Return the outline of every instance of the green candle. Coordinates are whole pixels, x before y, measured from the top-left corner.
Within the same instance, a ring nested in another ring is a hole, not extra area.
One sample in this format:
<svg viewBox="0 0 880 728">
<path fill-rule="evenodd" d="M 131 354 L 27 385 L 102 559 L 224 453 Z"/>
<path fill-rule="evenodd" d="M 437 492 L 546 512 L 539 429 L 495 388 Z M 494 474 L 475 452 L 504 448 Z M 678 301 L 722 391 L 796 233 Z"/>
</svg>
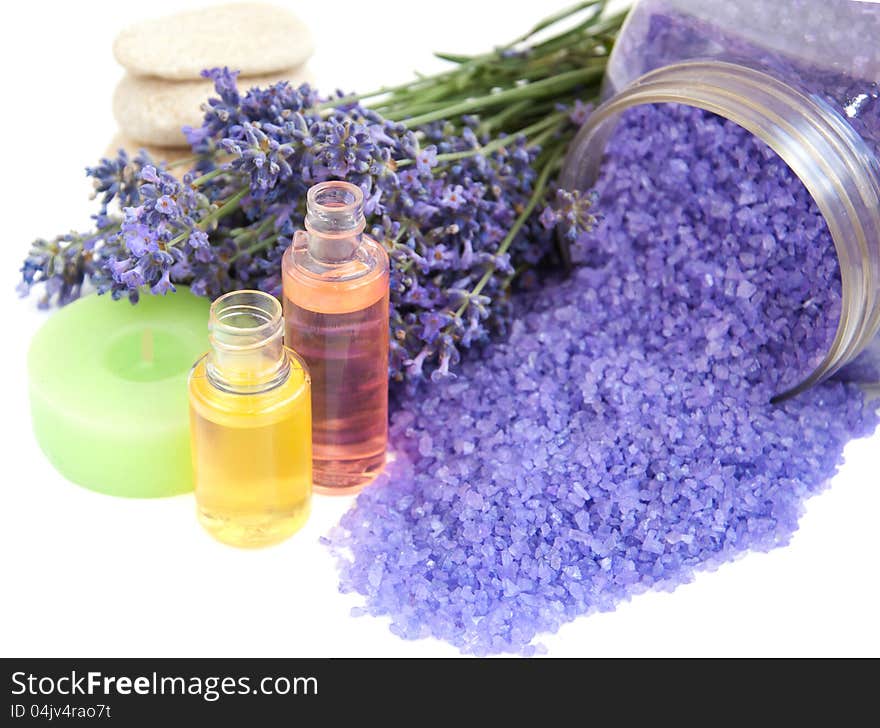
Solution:
<svg viewBox="0 0 880 728">
<path fill-rule="evenodd" d="M 191 491 L 192 481 L 186 377 L 193 362 L 208 348 L 207 325 L 209 302 L 184 288 L 166 296 L 143 295 L 137 305 L 93 294 L 77 301 L 54 314 L 35 335 L 28 356 L 33 427 L 39 444 L 52 464 L 71 481 L 98 492 L 127 497 L 158 497 Z"/>
</svg>

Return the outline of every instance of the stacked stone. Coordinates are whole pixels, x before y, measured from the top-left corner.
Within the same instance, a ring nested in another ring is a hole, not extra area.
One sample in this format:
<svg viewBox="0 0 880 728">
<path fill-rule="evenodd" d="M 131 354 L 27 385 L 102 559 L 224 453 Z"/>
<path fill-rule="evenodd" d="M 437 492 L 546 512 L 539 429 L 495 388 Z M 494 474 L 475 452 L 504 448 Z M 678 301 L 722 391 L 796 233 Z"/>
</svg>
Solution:
<svg viewBox="0 0 880 728">
<path fill-rule="evenodd" d="M 286 79 L 296 86 L 310 78 L 304 64 L 314 51 L 311 35 L 304 23 L 287 10 L 265 4 L 241 3 L 213 7 L 138 23 L 121 32 L 114 42 L 114 56 L 127 72 L 116 87 L 112 107 L 120 130 L 107 152 L 112 155 L 121 147 L 133 154 L 143 148 L 158 160 L 171 161 L 189 155 L 189 149 L 181 129 L 184 125 L 199 126 L 202 118 L 202 106 L 213 93 L 212 83 L 201 77 L 202 69 L 226 66 L 240 72 L 240 89 L 262 86 Z"/>
</svg>

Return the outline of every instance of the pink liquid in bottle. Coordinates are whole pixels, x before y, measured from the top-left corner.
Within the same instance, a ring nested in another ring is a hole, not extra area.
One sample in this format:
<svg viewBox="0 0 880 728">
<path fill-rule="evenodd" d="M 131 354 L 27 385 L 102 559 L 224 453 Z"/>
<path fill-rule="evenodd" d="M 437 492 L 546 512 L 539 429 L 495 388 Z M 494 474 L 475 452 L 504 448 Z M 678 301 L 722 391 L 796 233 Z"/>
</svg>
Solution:
<svg viewBox="0 0 880 728">
<path fill-rule="evenodd" d="M 312 380 L 313 444 L 313 476 L 315 489 L 325 493 L 355 493 L 374 479 L 385 463 L 387 443 L 388 381 L 389 262 L 384 247 L 364 234 L 363 195 L 359 188 L 348 183 L 332 181 L 313 186 L 308 193 L 305 231 L 297 232 L 282 261 L 286 344 L 299 353 L 308 365 Z"/>
</svg>

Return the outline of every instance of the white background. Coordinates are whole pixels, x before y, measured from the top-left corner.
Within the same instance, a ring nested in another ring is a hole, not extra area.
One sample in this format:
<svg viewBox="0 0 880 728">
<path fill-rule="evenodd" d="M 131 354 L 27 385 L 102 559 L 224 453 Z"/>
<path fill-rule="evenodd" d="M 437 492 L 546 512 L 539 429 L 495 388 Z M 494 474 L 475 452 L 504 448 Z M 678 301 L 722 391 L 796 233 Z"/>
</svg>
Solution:
<svg viewBox="0 0 880 728">
<path fill-rule="evenodd" d="M 204 2 L 111 0 L 99 2 L 24 2 L 2 25 L 0 48 L 5 75 L 2 126 L 3 241 L 0 280 L 7 330 L 3 352 L 2 462 L 5 472 L 0 485 L 0 655 L 14 656 L 455 656 L 454 648 L 436 641 L 405 642 L 389 633 L 386 620 L 348 615 L 357 598 L 338 594 L 334 562 L 318 540 L 348 507 L 349 499 L 315 498 L 313 517 L 303 531 L 278 547 L 253 553 L 215 544 L 196 524 L 192 496 L 160 500 L 124 500 L 99 495 L 68 483 L 45 462 L 29 431 L 25 360 L 29 339 L 46 316 L 14 295 L 18 267 L 31 239 L 87 226 L 91 208 L 83 167 L 98 160 L 114 133 L 110 96 L 121 71 L 110 52 L 114 35 L 126 24 Z M 790 546 L 768 554 L 751 554 L 671 593 L 649 593 L 611 613 L 580 619 L 543 640 L 552 656 L 657 655 L 880 655 L 878 560 L 880 434 L 846 448 L 847 463 L 826 492 L 813 499 Z M 430 50 L 478 52 L 510 38 L 563 3 L 337 1 L 288 3 L 313 28 L 318 49 L 310 64 L 320 87 L 364 90 L 408 79 L 413 71 L 438 68 Z"/>
</svg>

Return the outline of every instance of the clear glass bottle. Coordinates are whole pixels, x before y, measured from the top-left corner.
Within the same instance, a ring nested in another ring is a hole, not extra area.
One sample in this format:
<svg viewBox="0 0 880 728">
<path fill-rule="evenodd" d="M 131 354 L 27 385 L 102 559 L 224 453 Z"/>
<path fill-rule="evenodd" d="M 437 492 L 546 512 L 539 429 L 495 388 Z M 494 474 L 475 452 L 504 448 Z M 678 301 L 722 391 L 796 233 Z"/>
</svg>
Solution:
<svg viewBox="0 0 880 728">
<path fill-rule="evenodd" d="M 193 467 L 198 518 L 207 531 L 222 542 L 241 547 L 260 547 L 280 542 L 298 530 L 308 518 L 312 490 L 310 380 L 307 367 L 298 355 L 282 344 L 282 307 L 272 295 L 257 291 L 237 291 L 219 297 L 211 306 L 209 327 L 211 350 L 194 364 L 189 380 Z"/>
<path fill-rule="evenodd" d="M 562 174 L 562 185 L 587 190 L 597 177 L 604 149 L 622 112 L 636 105 L 671 102 L 702 108 L 737 123 L 767 143 L 797 173 L 824 215 L 838 254 L 842 281 L 842 312 L 834 342 L 815 372 L 781 397 L 793 395 L 837 372 L 862 381 L 880 381 L 880 205 L 880 3 L 852 0 L 639 0 L 629 15 L 609 61 L 603 93 L 606 102 L 597 108 L 572 144 Z"/>
<path fill-rule="evenodd" d="M 363 192 L 355 185 L 332 180 L 312 187 L 308 192 L 305 230 L 296 233 L 282 260 L 285 340 L 304 357 L 312 376 L 313 440 L 313 474 L 315 490 L 326 493 L 355 493 L 374 479 L 385 463 L 387 442 L 389 327 L 389 259 L 382 245 L 364 234 Z"/>
</svg>

